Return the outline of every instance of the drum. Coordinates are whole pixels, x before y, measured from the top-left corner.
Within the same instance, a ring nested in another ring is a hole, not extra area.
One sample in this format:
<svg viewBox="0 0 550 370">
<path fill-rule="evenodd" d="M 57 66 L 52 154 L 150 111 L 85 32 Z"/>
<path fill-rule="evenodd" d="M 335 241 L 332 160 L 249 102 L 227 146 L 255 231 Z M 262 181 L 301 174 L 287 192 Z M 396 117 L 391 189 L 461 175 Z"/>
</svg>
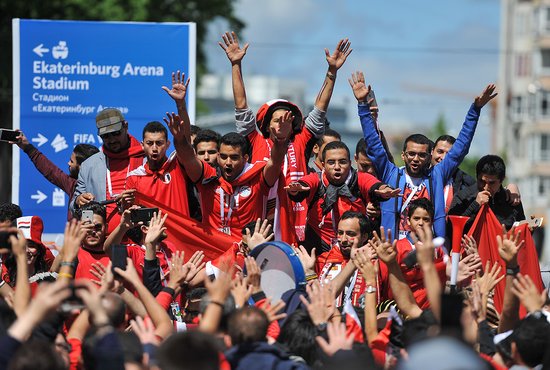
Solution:
<svg viewBox="0 0 550 370">
<path fill-rule="evenodd" d="M 304 270 L 300 260 L 291 246 L 284 242 L 274 241 L 261 244 L 251 251 L 250 256 L 254 257 L 261 271 L 261 286 L 266 296 L 272 298 L 272 302 L 276 302 L 281 299 L 282 295 L 286 292 L 294 289 L 305 288 L 306 283 Z M 244 272 L 246 276 L 246 268 Z"/>
</svg>

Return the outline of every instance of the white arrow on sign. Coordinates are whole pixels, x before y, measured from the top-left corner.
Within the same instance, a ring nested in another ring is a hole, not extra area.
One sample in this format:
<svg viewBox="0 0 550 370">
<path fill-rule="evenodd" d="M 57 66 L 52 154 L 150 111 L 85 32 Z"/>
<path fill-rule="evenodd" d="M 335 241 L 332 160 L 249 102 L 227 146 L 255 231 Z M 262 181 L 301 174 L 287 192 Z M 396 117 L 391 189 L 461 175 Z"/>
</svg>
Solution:
<svg viewBox="0 0 550 370">
<path fill-rule="evenodd" d="M 43 53 L 45 53 L 49 52 L 49 49 L 43 47 L 43 44 L 39 44 L 41 45 L 36 46 L 33 50 L 38 56 L 43 57 Z"/>
<path fill-rule="evenodd" d="M 36 200 L 37 204 L 39 204 L 44 201 L 47 197 L 45 194 L 38 190 L 37 189 L 37 194 L 35 194 L 31 195 L 31 199 Z"/>
<path fill-rule="evenodd" d="M 38 133 L 38 137 L 32 138 L 32 142 L 34 142 L 38 143 L 38 148 L 47 142 L 48 142 L 48 139 L 44 136 L 42 134 Z"/>
</svg>

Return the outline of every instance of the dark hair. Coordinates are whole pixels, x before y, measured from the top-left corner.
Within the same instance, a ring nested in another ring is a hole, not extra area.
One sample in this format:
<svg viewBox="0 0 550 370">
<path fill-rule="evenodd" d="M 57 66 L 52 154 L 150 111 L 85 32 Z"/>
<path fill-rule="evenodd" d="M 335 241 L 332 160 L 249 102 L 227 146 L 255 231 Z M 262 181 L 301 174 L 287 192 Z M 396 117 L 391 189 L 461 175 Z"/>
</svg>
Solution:
<svg viewBox="0 0 550 370">
<path fill-rule="evenodd" d="M 159 367 L 164 370 L 193 370 L 197 369 L 212 370 L 219 370 L 219 351 L 221 351 L 216 340 L 212 335 L 198 331 L 185 331 L 187 332 L 173 334 L 164 341 L 157 350 L 156 355 Z"/>
<path fill-rule="evenodd" d="M 99 148 L 93 145 L 87 144 L 79 144 L 74 147 L 73 152 L 74 152 L 77 164 L 82 164 L 86 159 L 95 154 L 99 152 Z"/>
<path fill-rule="evenodd" d="M 322 160 L 324 161 L 326 156 L 326 152 L 330 150 L 343 149 L 345 149 L 347 153 L 348 160 L 350 160 L 350 153 L 349 149 L 345 143 L 340 141 L 335 141 L 328 143 L 324 148 L 322 154 Z"/>
<path fill-rule="evenodd" d="M 201 128 L 197 126 L 192 124 L 191 126 L 190 124 L 190 134 L 191 136 L 196 135 L 201 131 L 203 130 Z"/>
<path fill-rule="evenodd" d="M 31 340 L 22 344 L 12 357 L 9 363 L 8 369 L 13 370 L 24 370 L 28 369 L 39 370 L 65 370 L 66 368 L 65 364 L 62 358 L 55 348 L 53 344 L 43 340 Z"/>
<path fill-rule="evenodd" d="M 0 204 L 0 222 L 10 221 L 12 222 L 16 220 L 18 218 L 23 216 L 21 208 L 16 204 L 10 203 L 2 203 L 4 204 Z"/>
<path fill-rule="evenodd" d="M 248 344 L 256 342 L 265 342 L 269 323 L 266 314 L 260 309 L 254 306 L 247 306 L 234 311 L 229 318 L 228 323 L 228 333 L 231 338 L 233 346 L 241 344 Z"/>
<path fill-rule="evenodd" d="M 549 341 L 550 325 L 546 319 L 546 316 L 540 312 L 535 312 L 535 313 L 522 319 L 512 333 L 513 338 L 512 341 L 516 343 L 518 353 L 523 361 L 530 367 L 534 367 L 537 365 L 542 363 L 545 352 L 547 349 Z"/>
<path fill-rule="evenodd" d="M 140 340 L 134 332 L 130 332 L 116 331 L 116 335 L 119 343 L 121 347 L 124 358 L 124 363 L 142 364 L 143 358 L 143 347 Z"/>
<path fill-rule="evenodd" d="M 478 179 L 482 174 L 488 175 L 492 175 L 497 176 L 500 181 L 504 180 L 506 173 L 506 167 L 504 162 L 502 158 L 496 155 L 486 155 L 479 159 L 478 163 L 476 165 L 476 175 Z"/>
<path fill-rule="evenodd" d="M 285 346 L 286 349 L 294 355 L 302 357 L 308 365 L 312 366 L 316 360 L 317 354 L 317 346 L 315 337 L 319 334 L 316 327 L 312 321 L 308 313 L 302 309 L 298 309 L 291 314 L 286 320 L 280 331 L 277 342 Z"/>
<path fill-rule="evenodd" d="M 433 204 L 429 199 L 425 198 L 419 198 L 410 202 L 407 214 L 407 218 L 413 217 L 412 216 L 416 209 L 420 208 L 426 210 L 430 216 L 430 217 L 433 222 L 434 218 L 434 208 Z"/>
<path fill-rule="evenodd" d="M 198 132 L 193 142 L 193 146 L 196 151 L 196 149 L 198 144 L 202 142 L 215 142 L 217 146 L 218 150 L 220 145 L 221 135 L 215 131 L 208 129 L 203 129 Z"/>
<path fill-rule="evenodd" d="M 163 133 L 165 137 L 166 140 L 168 140 L 168 133 L 166 127 L 161 123 L 157 121 L 153 121 L 148 123 L 147 123 L 143 129 L 142 134 L 142 138 L 144 139 L 146 133 Z"/>
<path fill-rule="evenodd" d="M 356 145 L 355 154 L 357 155 L 360 153 L 364 155 L 367 155 L 367 149 L 366 142 L 364 138 L 360 138 Z"/>
<path fill-rule="evenodd" d="M 371 225 L 366 216 L 363 214 L 359 212 L 353 211 L 345 211 L 342 215 L 340 219 L 340 221 L 348 219 L 357 219 L 359 223 L 361 235 L 363 236 L 368 235 L 371 233 Z"/>
<path fill-rule="evenodd" d="M 91 202 L 75 210 L 74 215 L 75 218 L 80 221 L 82 216 L 82 211 L 87 210 L 92 210 L 94 214 L 98 215 L 102 217 L 105 224 L 107 221 L 106 208 L 98 203 L 96 202 Z"/>
<path fill-rule="evenodd" d="M 220 142 L 220 146 L 222 145 L 226 145 L 234 147 L 237 147 L 241 149 L 241 154 L 244 156 L 248 151 L 248 143 L 246 139 L 242 136 L 239 134 L 235 132 L 231 132 L 226 134 L 221 138 Z"/>
<path fill-rule="evenodd" d="M 107 301 L 102 303 L 111 324 L 116 328 L 122 328 L 126 321 L 126 304 L 118 294 L 108 292 L 103 296 L 102 300 Z"/>
<path fill-rule="evenodd" d="M 17 276 L 17 265 L 15 257 L 13 253 L 10 253 L 6 258 L 4 263 L 8 274 L 4 274 L 3 279 L 8 282 L 10 286 L 15 287 Z M 43 246 L 36 246 L 37 253 L 35 259 L 34 266 L 35 274 L 49 271 L 48 265 L 45 259 L 46 251 Z"/>
<path fill-rule="evenodd" d="M 0 298 L 0 336 L 5 335 L 10 326 L 16 321 L 17 317 L 15 312 L 8 304 L 4 298 Z"/>
<path fill-rule="evenodd" d="M 430 310 L 424 310 L 421 315 L 415 318 L 411 319 L 405 320 L 403 324 L 403 329 L 401 333 L 401 340 L 405 349 L 409 348 L 413 344 L 423 340 L 429 338 L 430 336 L 429 332 L 432 327 L 440 325 L 439 324 Z"/>
<path fill-rule="evenodd" d="M 403 146 L 403 153 L 404 151 L 405 153 L 408 142 L 412 142 L 418 144 L 424 145 L 428 145 L 428 151 L 426 152 L 431 153 L 433 146 L 433 142 L 428 138 L 424 135 L 420 134 L 412 134 L 405 139 Z"/>
<path fill-rule="evenodd" d="M 456 138 L 450 135 L 440 135 L 436 140 L 434 144 L 434 148 L 436 146 L 438 142 L 442 141 L 450 143 L 452 145 L 454 145 Z"/>
<path fill-rule="evenodd" d="M 322 146 L 325 140 L 325 137 L 331 137 L 335 138 L 339 141 L 341 141 L 341 134 L 334 130 L 329 128 L 325 128 L 324 134 L 320 136 L 316 142 L 316 143 L 318 146 Z"/>
</svg>

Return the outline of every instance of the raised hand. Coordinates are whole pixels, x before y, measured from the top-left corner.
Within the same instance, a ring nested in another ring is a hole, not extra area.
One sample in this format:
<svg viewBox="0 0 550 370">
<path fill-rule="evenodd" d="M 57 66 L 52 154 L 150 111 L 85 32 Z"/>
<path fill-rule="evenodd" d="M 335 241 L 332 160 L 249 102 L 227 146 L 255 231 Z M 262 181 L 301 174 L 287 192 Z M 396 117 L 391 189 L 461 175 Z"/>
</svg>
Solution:
<svg viewBox="0 0 550 370">
<path fill-rule="evenodd" d="M 188 129 L 179 115 L 172 112 L 171 114 L 167 112 L 166 113 L 167 118 L 163 118 L 164 123 L 165 122 L 173 136 L 175 141 L 183 142 L 187 140 L 188 134 Z"/>
<path fill-rule="evenodd" d="M 325 48 L 326 59 L 330 69 L 335 71 L 341 68 L 341 67 L 345 62 L 347 58 L 351 53 L 353 49 L 350 48 L 351 43 L 349 42 L 348 38 L 344 39 L 341 39 L 338 43 L 333 53 L 331 55 L 328 49 Z"/>
<path fill-rule="evenodd" d="M 544 305 L 547 297 L 547 289 L 544 289 L 541 293 L 528 275 L 523 275 L 518 273 L 516 277 L 513 282 L 512 291 L 518 298 L 528 311 L 531 312 L 541 309 Z"/>
<path fill-rule="evenodd" d="M 86 229 L 82 228 L 82 224 L 74 219 L 66 223 L 65 231 L 64 236 L 63 248 L 61 252 L 62 254 L 63 261 L 71 262 L 77 257 L 79 249 L 86 234 Z"/>
<path fill-rule="evenodd" d="M 380 237 L 374 230 L 374 236 L 371 243 L 375 246 L 376 253 L 381 261 L 388 265 L 396 261 L 397 253 L 397 240 L 393 240 L 391 243 L 392 238 L 392 234 L 391 230 L 388 230 L 387 238 L 383 227 L 380 227 Z"/>
<path fill-rule="evenodd" d="M 483 276 L 481 277 L 477 273 L 476 280 L 477 284 L 479 287 L 481 294 L 488 295 L 501 280 L 506 276 L 504 275 L 499 276 L 502 268 L 498 262 L 495 262 L 492 267 L 490 261 L 487 261 L 485 267 Z"/>
<path fill-rule="evenodd" d="M 278 130 L 276 126 L 270 127 L 271 135 L 275 142 L 282 143 L 288 141 L 289 137 L 287 136 L 279 136 L 285 132 L 292 132 L 292 124 L 295 118 L 291 111 L 286 111 L 280 118 Z"/>
<path fill-rule="evenodd" d="M 356 252 L 353 257 L 352 261 L 362 274 L 366 281 L 371 282 L 375 281 L 376 275 L 375 267 L 370 257 L 368 248 L 363 247 L 356 250 Z"/>
<path fill-rule="evenodd" d="M 346 327 L 344 323 L 329 323 L 327 327 L 327 332 L 329 341 L 327 342 L 323 337 L 319 336 L 316 337 L 316 341 L 321 348 L 329 357 L 333 355 L 340 350 L 351 350 L 353 345 L 354 335 L 346 336 Z"/>
<path fill-rule="evenodd" d="M 27 138 L 23 132 L 19 130 L 17 130 L 19 133 L 18 137 L 17 135 L 17 140 L 15 143 L 18 147 L 24 150 L 29 144 L 30 144 Z"/>
<path fill-rule="evenodd" d="M 11 232 L 16 232 L 18 236 L 10 235 L 9 237 L 9 241 L 11 245 L 13 256 L 23 258 L 26 262 L 27 254 L 27 241 L 22 231 L 15 228 L 10 228 L 6 231 Z"/>
<path fill-rule="evenodd" d="M 464 234 L 461 241 L 461 245 L 467 255 L 476 254 L 478 253 L 477 244 L 474 238 L 466 234 Z"/>
<path fill-rule="evenodd" d="M 243 307 L 252 295 L 252 286 L 247 283 L 247 279 L 243 278 L 239 273 L 232 281 L 231 293 L 235 301 L 236 307 Z"/>
<path fill-rule="evenodd" d="M 427 266 L 432 263 L 433 263 L 434 253 L 433 234 L 430 226 L 424 223 L 423 228 L 420 228 L 415 231 L 419 239 L 419 241 L 415 244 L 417 252 L 417 261 L 420 266 Z"/>
<path fill-rule="evenodd" d="M 189 78 L 185 81 L 185 74 L 178 70 L 176 73 L 172 72 L 172 87 L 170 90 L 167 86 L 162 86 L 162 89 L 167 92 L 168 95 L 177 102 L 181 102 L 185 101 L 186 92 L 190 81 Z"/>
<path fill-rule="evenodd" d="M 269 323 L 286 318 L 287 314 L 285 313 L 277 313 L 280 311 L 287 305 L 281 300 L 276 304 L 272 305 L 270 299 L 266 299 L 259 307 L 266 314 Z"/>
<path fill-rule="evenodd" d="M 400 188 L 393 189 L 393 188 L 387 185 L 383 185 L 378 188 L 378 189 L 374 190 L 374 193 L 378 196 L 384 199 L 388 199 L 392 198 L 397 197 L 399 196 L 401 192 Z"/>
<path fill-rule="evenodd" d="M 273 239 L 274 235 L 271 231 L 271 226 L 266 218 L 262 223 L 259 217 L 256 222 L 254 231 L 251 236 L 250 231 L 247 227 L 246 232 L 247 241 L 246 243 L 250 251 L 254 249 L 257 246 Z"/>
<path fill-rule="evenodd" d="M 239 41 L 237 36 L 235 32 L 227 32 L 222 35 L 222 42 L 217 42 L 220 46 L 225 52 L 230 62 L 233 64 L 241 63 L 242 60 L 246 54 L 246 53 L 250 43 L 246 43 L 242 49 L 239 45 Z"/>
<path fill-rule="evenodd" d="M 502 225 L 502 235 L 497 235 L 498 250 L 501 257 L 505 262 L 508 267 L 516 267 L 518 263 L 517 262 L 517 255 L 520 249 L 524 244 L 524 240 L 521 240 L 521 232 L 519 229 L 516 233 L 515 228 L 511 228 L 510 232 L 506 232 L 505 225 Z"/>
<path fill-rule="evenodd" d="M 366 102 L 367 96 L 371 90 L 371 86 L 365 84 L 365 78 L 363 72 L 359 71 L 352 73 L 351 77 L 348 81 L 358 102 Z"/>
<path fill-rule="evenodd" d="M 136 319 L 130 321 L 130 326 L 132 330 L 137 336 L 142 344 L 143 345 L 148 344 L 152 344 L 156 346 L 160 345 L 160 341 L 158 337 L 155 333 L 155 327 L 152 321 L 149 317 L 145 317 L 143 320 L 140 316 L 136 316 Z"/>
<path fill-rule="evenodd" d="M 484 106 L 491 100 L 499 94 L 494 92 L 496 88 L 495 84 L 489 84 L 480 95 L 475 98 L 474 103 L 477 108 L 481 108 Z"/>
<path fill-rule="evenodd" d="M 309 300 L 302 295 L 300 297 L 301 302 L 305 306 L 312 321 L 315 325 L 323 324 L 328 322 L 334 312 L 334 305 L 330 301 L 330 296 L 323 290 L 331 288 L 329 286 L 325 287 L 320 285 L 319 281 L 314 281 L 313 283 L 306 286 L 306 290 Z"/>
<path fill-rule="evenodd" d="M 457 282 L 462 282 L 470 278 L 474 275 L 481 270 L 482 264 L 481 260 L 478 254 L 471 254 L 473 255 L 468 255 L 459 261 L 458 271 Z M 446 272 L 447 276 L 451 275 L 452 264 L 450 259 L 446 267 Z"/>
<path fill-rule="evenodd" d="M 118 267 L 115 267 L 115 272 L 118 274 L 128 282 L 135 286 L 141 284 L 141 280 L 134 266 L 133 262 L 131 258 L 127 258 L 127 265 L 125 271 Z"/>
<path fill-rule="evenodd" d="M 121 204 L 123 209 L 127 209 L 133 206 L 135 201 L 135 193 L 136 189 L 126 189 L 119 195 L 116 198 L 117 203 Z"/>
<path fill-rule="evenodd" d="M 145 245 L 155 245 L 158 243 L 159 239 L 163 234 L 167 230 L 164 224 L 169 214 L 162 215 L 162 211 L 160 209 L 158 213 L 154 213 L 149 223 L 148 230 L 144 242 Z"/>
<path fill-rule="evenodd" d="M 300 192 L 310 191 L 308 190 L 312 189 L 308 186 L 306 186 L 299 182 L 295 181 L 290 183 L 286 186 L 284 188 L 289 194 L 294 195 Z"/>
<path fill-rule="evenodd" d="M 301 245 L 297 246 L 299 247 L 294 247 L 294 251 L 299 258 L 304 269 L 306 276 L 315 274 L 315 269 L 314 269 L 316 258 L 316 249 L 313 247 L 309 255 L 306 249 Z"/>
<path fill-rule="evenodd" d="M 134 205 L 129 208 L 125 210 L 124 211 L 121 215 L 120 225 L 122 229 L 127 230 L 134 228 L 135 226 L 139 226 L 143 225 L 143 222 L 141 221 L 136 224 L 132 221 L 131 216 L 131 212 L 133 209 L 137 209 L 141 208 L 137 205 Z"/>
<path fill-rule="evenodd" d="M 248 283 L 252 286 L 252 290 L 253 294 L 255 294 L 262 291 L 261 284 L 261 271 L 254 258 L 249 256 L 245 258 L 245 265 L 247 274 L 246 278 Z"/>
<path fill-rule="evenodd" d="M 491 195 L 491 194 L 489 191 L 486 190 L 478 192 L 475 201 L 481 206 L 489 202 Z"/>
</svg>

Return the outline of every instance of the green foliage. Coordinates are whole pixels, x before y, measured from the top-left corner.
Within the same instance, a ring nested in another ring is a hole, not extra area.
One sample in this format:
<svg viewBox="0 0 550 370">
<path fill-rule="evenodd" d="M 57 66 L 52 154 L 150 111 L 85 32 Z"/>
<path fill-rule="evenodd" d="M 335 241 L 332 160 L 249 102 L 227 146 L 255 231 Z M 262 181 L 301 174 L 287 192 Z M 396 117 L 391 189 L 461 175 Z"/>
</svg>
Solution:
<svg viewBox="0 0 550 370">
<path fill-rule="evenodd" d="M 469 155 L 471 156 L 466 156 L 460 165 L 459 168 L 474 178 L 476 178 L 476 165 L 480 158 L 480 157 L 476 156 L 473 156 Z"/>
<path fill-rule="evenodd" d="M 434 141 L 440 136 L 443 135 L 448 134 L 447 126 L 445 117 L 443 113 L 440 113 L 436 122 L 429 134 L 429 138 Z"/>
</svg>

